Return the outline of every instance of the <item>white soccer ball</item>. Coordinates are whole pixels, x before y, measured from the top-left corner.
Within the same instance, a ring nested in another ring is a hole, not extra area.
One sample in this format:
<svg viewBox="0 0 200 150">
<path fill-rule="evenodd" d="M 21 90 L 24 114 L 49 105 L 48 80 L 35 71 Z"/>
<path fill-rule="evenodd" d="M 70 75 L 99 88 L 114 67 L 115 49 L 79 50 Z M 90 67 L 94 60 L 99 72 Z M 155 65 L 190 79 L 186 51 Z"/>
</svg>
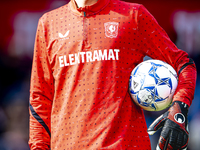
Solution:
<svg viewBox="0 0 200 150">
<path fill-rule="evenodd" d="M 129 85 L 129 91 L 132 98 L 134 102 L 145 110 L 150 111 L 160 111 L 170 106 L 172 102 L 172 98 L 178 84 L 178 79 L 177 74 L 173 67 L 166 63 L 162 61 L 158 60 L 147 60 L 137 65 L 133 70 L 130 76 Z"/>
</svg>

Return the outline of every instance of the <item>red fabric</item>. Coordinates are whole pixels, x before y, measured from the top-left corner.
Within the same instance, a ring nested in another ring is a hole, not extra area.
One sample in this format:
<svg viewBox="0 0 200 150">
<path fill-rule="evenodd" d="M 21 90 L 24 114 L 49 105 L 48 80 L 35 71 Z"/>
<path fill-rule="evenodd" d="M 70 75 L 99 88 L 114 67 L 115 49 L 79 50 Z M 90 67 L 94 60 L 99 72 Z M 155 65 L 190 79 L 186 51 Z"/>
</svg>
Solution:
<svg viewBox="0 0 200 150">
<path fill-rule="evenodd" d="M 128 92 L 128 83 L 130 74 L 132 70 L 137 64 L 141 62 L 146 54 L 153 58 L 164 60 L 173 66 L 177 71 L 181 68 L 183 64 L 188 62 L 187 53 L 177 49 L 154 19 L 142 5 L 112 0 L 104 0 L 98 12 L 94 6 L 76 9 L 73 1 L 66 5 L 43 15 L 38 24 L 34 53 L 31 82 L 30 97 L 30 103 L 33 107 L 35 111 L 49 128 L 51 132 L 51 138 L 40 123 L 31 114 L 30 121 L 30 138 L 29 143 L 32 150 L 37 149 L 47 149 L 51 146 L 51 150 L 78 149 L 86 150 L 99 149 L 128 149 L 145 150 L 150 149 L 150 143 L 144 116 L 142 110 L 132 102 Z M 184 80 L 195 85 L 195 71 L 194 66 L 190 65 L 183 70 L 179 78 L 180 85 L 177 90 L 176 99 L 181 100 L 187 103 L 191 102 L 194 91 L 194 87 L 184 82 L 184 88 L 181 83 L 182 77 L 185 73 L 190 74 L 191 79 Z M 182 89 L 187 89 L 188 93 L 181 93 Z"/>
<path fill-rule="evenodd" d="M 157 22 L 152 16 L 144 7 L 140 7 L 139 9 L 138 28 L 138 37 L 137 42 L 140 50 L 143 50 L 145 53 L 147 55 L 154 59 L 159 59 L 164 61 L 168 63 L 178 72 L 183 66 L 185 64 L 189 62 L 189 58 L 187 53 L 177 48 L 171 41 L 164 30 L 159 26 Z M 193 65 L 189 65 L 184 69 L 183 69 L 178 77 L 179 79 L 178 86 L 176 91 L 174 95 L 174 101 L 180 101 L 184 102 L 190 106 L 193 99 L 195 87 L 196 85 L 196 68 L 195 64 L 191 64 Z"/>
</svg>

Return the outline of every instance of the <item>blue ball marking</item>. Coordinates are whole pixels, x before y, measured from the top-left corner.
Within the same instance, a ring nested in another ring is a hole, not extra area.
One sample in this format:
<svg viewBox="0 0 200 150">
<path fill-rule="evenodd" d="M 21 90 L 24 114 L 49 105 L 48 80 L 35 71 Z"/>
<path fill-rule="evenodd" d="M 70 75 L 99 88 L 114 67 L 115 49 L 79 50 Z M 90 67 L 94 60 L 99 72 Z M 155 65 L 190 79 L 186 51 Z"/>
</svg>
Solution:
<svg viewBox="0 0 200 150">
<path fill-rule="evenodd" d="M 152 102 L 151 106 L 155 111 L 156 109 L 156 108 L 154 104 Z"/>
<path fill-rule="evenodd" d="M 138 65 L 135 69 L 134 73 L 132 74 L 135 75 L 136 75 L 137 72 L 139 68 L 139 67 Z"/>
</svg>

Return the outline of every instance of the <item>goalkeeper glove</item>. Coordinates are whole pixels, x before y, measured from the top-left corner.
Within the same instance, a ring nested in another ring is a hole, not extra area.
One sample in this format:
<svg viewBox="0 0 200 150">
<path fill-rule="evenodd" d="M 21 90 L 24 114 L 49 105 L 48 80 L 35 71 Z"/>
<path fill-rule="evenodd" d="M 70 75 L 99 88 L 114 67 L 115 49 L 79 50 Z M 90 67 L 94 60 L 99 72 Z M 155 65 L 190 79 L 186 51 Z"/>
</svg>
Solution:
<svg viewBox="0 0 200 150">
<path fill-rule="evenodd" d="M 188 105 L 184 103 L 179 101 L 175 101 L 167 112 L 163 114 L 154 121 L 150 126 L 147 131 L 150 134 L 148 135 L 153 135 L 159 128 L 163 127 L 156 150 L 185 150 L 187 149 L 188 139 L 189 134 L 188 129 L 187 115 L 189 106 Z"/>
</svg>

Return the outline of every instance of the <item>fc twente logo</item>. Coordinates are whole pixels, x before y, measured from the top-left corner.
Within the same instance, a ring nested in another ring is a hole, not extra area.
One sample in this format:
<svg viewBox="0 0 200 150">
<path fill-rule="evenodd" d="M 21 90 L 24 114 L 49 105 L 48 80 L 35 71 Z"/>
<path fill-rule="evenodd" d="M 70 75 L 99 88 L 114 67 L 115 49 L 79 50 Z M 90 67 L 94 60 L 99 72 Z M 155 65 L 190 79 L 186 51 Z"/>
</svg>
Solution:
<svg viewBox="0 0 200 150">
<path fill-rule="evenodd" d="M 106 37 L 112 38 L 116 38 L 118 34 L 118 29 L 119 23 L 117 22 L 106 22 L 105 24 L 104 22 L 105 32 Z"/>
</svg>

